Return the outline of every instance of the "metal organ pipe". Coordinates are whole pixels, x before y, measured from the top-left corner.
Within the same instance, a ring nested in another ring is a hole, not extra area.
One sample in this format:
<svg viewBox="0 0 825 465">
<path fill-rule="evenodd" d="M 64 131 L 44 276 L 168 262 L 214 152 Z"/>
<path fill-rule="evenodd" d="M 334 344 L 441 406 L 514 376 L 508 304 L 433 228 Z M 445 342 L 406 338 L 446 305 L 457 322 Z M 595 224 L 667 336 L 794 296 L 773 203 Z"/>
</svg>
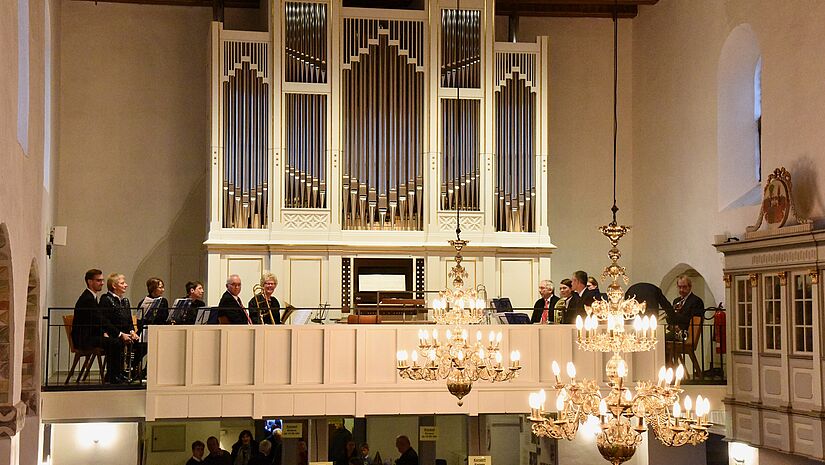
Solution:
<svg viewBox="0 0 825 465">
<path fill-rule="evenodd" d="M 419 21 L 405 21 L 344 18 L 344 63 L 341 82 L 343 107 L 349 112 L 342 117 L 342 148 L 346 154 L 346 162 L 342 166 L 344 184 L 342 191 L 343 225 L 345 229 L 385 229 L 418 230 L 422 229 L 423 157 L 423 68 L 417 65 L 422 59 L 419 50 L 414 44 L 423 44 L 423 24 Z"/>
</svg>

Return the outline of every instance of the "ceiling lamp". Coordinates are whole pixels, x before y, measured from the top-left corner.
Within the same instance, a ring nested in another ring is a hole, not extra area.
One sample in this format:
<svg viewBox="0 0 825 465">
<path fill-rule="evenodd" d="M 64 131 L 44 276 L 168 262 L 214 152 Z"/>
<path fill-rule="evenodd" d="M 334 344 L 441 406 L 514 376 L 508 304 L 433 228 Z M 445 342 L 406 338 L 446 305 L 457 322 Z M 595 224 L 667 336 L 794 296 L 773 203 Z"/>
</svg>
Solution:
<svg viewBox="0 0 825 465">
<path fill-rule="evenodd" d="M 448 288 L 439 292 L 439 296 L 432 302 L 432 316 L 437 324 L 456 325 L 477 324 L 481 322 L 484 316 L 485 301 L 478 296 L 475 289 L 464 289 L 464 278 L 469 277 L 462 263 L 461 249 L 470 241 L 461 240 L 459 222 L 460 208 L 457 214 L 456 240 L 447 241 L 456 250 L 455 263 L 447 277 L 452 279 L 452 288 Z"/>
<path fill-rule="evenodd" d="M 628 371 L 623 360 L 618 363 L 615 375 L 609 376 L 607 384 L 608 392 L 604 397 L 594 380 L 575 380 L 575 366 L 570 362 L 567 366 L 567 372 L 570 379 L 567 383 L 561 382 L 559 365 L 554 360 L 553 369 L 556 380 L 554 388 L 557 392 L 555 417 L 548 417 L 545 411 L 546 394 L 544 390 L 530 394 L 529 399 L 533 434 L 542 437 L 573 440 L 579 427 L 591 416 L 598 418 L 600 430 L 596 437 L 597 446 L 602 456 L 612 464 L 619 465 L 630 459 L 641 442 L 643 433 L 649 430 L 666 446 L 676 447 L 688 444 L 695 445 L 705 441 L 708 436 L 710 406 L 708 399 L 698 396 L 694 403 L 689 396 L 679 399 L 683 391 L 679 386 L 685 370 L 680 364 L 675 373 L 671 368 L 660 367 L 658 384 L 639 382 L 634 392 L 623 383 Z"/>
<path fill-rule="evenodd" d="M 477 381 L 502 382 L 514 379 L 521 369 L 519 351 L 511 351 L 509 363 L 504 358 L 500 349 L 502 333 L 490 332 L 487 341 L 483 341 L 481 331 L 477 331 L 475 342 L 469 340 L 469 332 L 460 326 L 481 323 L 484 316 L 485 301 L 479 297 L 475 289 L 464 289 L 464 280 L 468 275 L 462 264 L 461 251 L 469 242 L 461 239 L 460 218 L 461 202 L 456 203 L 456 238 L 448 242 L 456 251 L 455 264 L 447 276 L 452 279 L 452 286 L 442 290 L 432 304 L 432 316 L 437 324 L 451 326 L 445 332 L 445 339 L 439 339 L 438 329 L 419 331 L 418 347 L 409 354 L 405 349 L 397 352 L 397 368 L 401 378 L 419 381 L 431 381 L 446 380 L 448 391 L 458 399 L 458 405 L 463 406 L 463 398 L 471 392 L 473 383 Z M 457 137 L 457 152 L 462 153 L 462 137 Z M 462 106 L 458 104 L 455 116 L 460 121 Z M 460 87 L 456 87 L 456 99 L 460 101 Z M 455 8 L 460 11 L 460 1 Z"/>
<path fill-rule="evenodd" d="M 612 246 L 608 254 L 611 261 L 602 274 L 602 278 L 611 277 L 606 300 L 598 300 L 586 308 L 587 318 L 576 317 L 577 345 L 581 350 L 614 353 L 606 365 L 607 389 L 604 397 L 595 380 L 576 380 L 574 364 L 568 362 L 567 371 L 570 380 L 566 384 L 560 381 L 560 366 L 554 361 L 552 367 L 555 376 L 556 404 L 556 417 L 547 417 L 544 408 L 546 395 L 543 390 L 529 395 L 533 434 L 542 437 L 573 440 L 579 427 L 591 416 L 598 418 L 600 427 L 596 440 L 600 454 L 613 465 L 623 464 L 634 455 L 644 433 L 650 429 L 664 445 L 674 447 L 704 442 L 708 436 L 709 401 L 698 396 L 695 403 L 687 395 L 680 404 L 680 383 L 684 375 L 684 367 L 660 369 L 658 383 L 638 381 L 634 392 L 623 383 L 628 370 L 621 353 L 648 351 L 656 345 L 657 320 L 655 316 L 643 316 L 647 307 L 633 298 L 625 299 L 619 279 L 629 282 L 623 267 L 617 263 L 621 255 L 617 243 L 628 232 L 628 226 L 618 224 L 616 195 L 617 173 L 617 142 L 618 38 L 617 3 L 614 3 L 613 172 L 613 190 L 612 221 L 598 229 L 609 239 Z M 630 333 L 625 328 L 627 320 L 633 320 L 633 329 Z"/>
<path fill-rule="evenodd" d="M 482 339 L 482 332 L 477 330 L 475 342 L 468 340 L 469 332 L 465 329 L 454 328 L 446 330 L 444 341 L 439 339 L 439 333 L 437 328 L 430 333 L 425 330 L 419 331 L 418 348 L 410 355 L 405 351 L 398 351 L 397 356 L 397 368 L 401 377 L 413 380 L 429 381 L 446 380 L 448 391 L 458 399 L 458 405 L 462 406 L 464 397 L 471 392 L 473 382 L 480 380 L 495 382 L 508 381 L 516 377 L 520 369 L 520 353 L 516 351 L 511 352 L 509 364 L 505 364 L 500 348 L 503 333 L 490 331 L 486 344 Z"/>
</svg>

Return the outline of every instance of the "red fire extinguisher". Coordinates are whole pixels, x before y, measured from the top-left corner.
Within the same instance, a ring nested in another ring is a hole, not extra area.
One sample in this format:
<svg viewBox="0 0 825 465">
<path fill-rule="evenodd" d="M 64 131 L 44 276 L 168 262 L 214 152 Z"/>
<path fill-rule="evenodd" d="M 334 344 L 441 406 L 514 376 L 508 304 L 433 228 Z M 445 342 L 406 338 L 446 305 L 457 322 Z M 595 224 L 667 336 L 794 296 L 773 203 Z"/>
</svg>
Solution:
<svg viewBox="0 0 825 465">
<path fill-rule="evenodd" d="M 721 354 L 726 354 L 726 313 L 721 303 L 720 303 L 715 312 L 713 317 L 714 331 L 714 340 L 716 343 L 716 353 Z"/>
</svg>

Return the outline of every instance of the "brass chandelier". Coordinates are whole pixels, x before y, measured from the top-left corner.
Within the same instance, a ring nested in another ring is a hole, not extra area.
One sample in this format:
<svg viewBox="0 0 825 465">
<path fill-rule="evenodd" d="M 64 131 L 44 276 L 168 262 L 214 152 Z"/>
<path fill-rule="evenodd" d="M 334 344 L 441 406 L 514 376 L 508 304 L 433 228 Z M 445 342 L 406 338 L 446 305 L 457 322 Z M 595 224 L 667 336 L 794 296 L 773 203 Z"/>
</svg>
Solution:
<svg viewBox="0 0 825 465">
<path fill-rule="evenodd" d="M 512 351 L 508 363 L 501 352 L 502 333 L 490 332 L 487 341 L 483 341 L 481 331 L 477 331 L 475 341 L 469 340 L 469 331 L 460 326 L 479 324 L 483 320 L 486 303 L 473 288 L 464 289 L 464 279 L 469 276 L 462 264 L 462 251 L 469 241 L 461 240 L 460 216 L 461 202 L 456 203 L 456 238 L 447 242 L 456 250 L 455 263 L 447 277 L 452 279 L 451 286 L 441 291 L 432 303 L 432 316 L 436 324 L 449 326 L 442 341 L 437 328 L 430 332 L 419 330 L 418 347 L 409 354 L 406 350 L 397 351 L 397 369 L 401 378 L 419 381 L 431 381 L 446 380 L 448 391 L 458 399 L 458 405 L 463 406 L 463 398 L 471 392 L 473 383 L 480 380 L 492 382 L 505 382 L 516 378 L 521 368 L 519 351 Z M 456 114 L 456 119 L 461 120 L 461 108 L 459 104 Z M 462 140 L 459 136 L 457 152 L 461 153 Z M 456 90 L 456 100 L 460 100 L 460 86 Z M 460 1 L 455 8 L 460 11 Z"/>
<path fill-rule="evenodd" d="M 570 362 L 567 366 L 569 381 L 565 383 L 559 378 L 560 368 L 554 360 L 553 369 L 556 380 L 554 388 L 558 393 L 556 397 L 556 417 L 548 417 L 545 411 L 546 394 L 544 390 L 530 394 L 529 399 L 533 434 L 542 437 L 572 440 L 583 423 L 592 415 L 599 419 L 600 432 L 596 436 L 597 447 L 604 458 L 614 465 L 619 465 L 630 459 L 641 442 L 643 433 L 649 430 L 666 446 L 677 447 L 689 444 L 696 445 L 705 441 L 711 424 L 708 420 L 710 409 L 709 400 L 698 396 L 695 402 L 687 395 L 680 404 L 680 382 L 684 375 L 684 368 L 680 365 L 675 372 L 670 368 L 660 367 L 658 383 L 638 382 L 634 393 L 623 383 L 628 371 L 624 362 L 619 360 L 615 373 L 608 373 L 607 393 L 604 397 L 594 380 L 575 380 L 575 366 Z"/>
<path fill-rule="evenodd" d="M 477 330 L 475 342 L 470 341 L 468 330 L 454 328 L 446 330 L 445 339 L 441 342 L 437 328 L 430 333 L 425 330 L 419 331 L 418 348 L 408 355 L 407 351 L 398 351 L 397 356 L 397 368 L 401 377 L 413 380 L 429 381 L 446 380 L 448 391 L 458 399 L 458 405 L 462 406 L 464 397 L 471 392 L 473 382 L 480 380 L 495 382 L 508 381 L 516 377 L 521 368 L 519 351 L 511 351 L 509 364 L 505 363 L 500 348 L 503 333 L 490 331 L 486 344 L 482 339 L 482 332 Z"/>
<path fill-rule="evenodd" d="M 460 229 L 457 225 L 456 239 L 447 242 L 456 250 L 455 263 L 447 277 L 452 279 L 452 287 L 441 291 L 432 304 L 432 317 L 437 324 L 452 325 L 458 325 L 477 324 L 481 322 L 484 316 L 484 310 L 486 306 L 484 300 L 480 299 L 475 289 L 464 289 L 464 278 L 469 277 L 462 263 L 461 249 L 470 241 L 460 240 Z"/>
<path fill-rule="evenodd" d="M 554 361 L 552 367 L 555 376 L 556 404 L 557 414 L 549 418 L 545 412 L 546 393 L 542 390 L 529 395 L 531 430 L 536 436 L 572 440 L 580 427 L 591 416 L 598 418 L 600 430 L 596 437 L 599 453 L 613 465 L 623 464 L 633 456 L 645 432 L 651 430 L 662 443 L 670 447 L 699 444 L 707 440 L 710 408 L 708 399 L 698 396 L 695 403 L 688 395 L 680 402 L 682 391 L 680 384 L 684 376 L 684 368 L 681 364 L 676 369 L 661 367 L 657 383 L 643 381 L 637 382 L 634 393 L 624 382 L 629 370 L 621 354 L 652 350 L 656 345 L 657 316 L 644 316 L 647 304 L 638 302 L 633 297 L 626 299 L 620 283 L 620 277 L 627 285 L 628 279 L 624 267 L 618 264 L 621 254 L 617 243 L 630 230 L 628 226 L 618 224 L 616 194 L 617 172 L 617 135 L 618 31 L 617 10 L 614 8 L 613 188 L 612 222 L 599 228 L 612 244 L 607 256 L 612 260 L 602 274 L 602 279 L 611 278 L 606 300 L 598 300 L 586 308 L 587 318 L 576 317 L 577 346 L 584 351 L 614 353 L 606 366 L 607 383 L 605 395 L 594 380 L 585 379 L 577 381 L 575 367 L 571 362 L 567 364 L 568 383 L 561 382 L 559 364 Z M 633 331 L 626 331 L 627 320 L 632 320 Z"/>
</svg>

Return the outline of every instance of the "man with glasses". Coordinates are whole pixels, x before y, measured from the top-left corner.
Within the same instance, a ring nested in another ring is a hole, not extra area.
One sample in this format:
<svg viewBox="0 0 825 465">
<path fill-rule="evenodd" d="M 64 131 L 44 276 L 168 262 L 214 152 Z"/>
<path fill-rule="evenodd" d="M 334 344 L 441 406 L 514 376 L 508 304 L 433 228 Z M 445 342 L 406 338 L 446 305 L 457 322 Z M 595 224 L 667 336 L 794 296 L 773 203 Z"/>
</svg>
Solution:
<svg viewBox="0 0 825 465">
<path fill-rule="evenodd" d="M 252 324 L 248 311 L 243 305 L 239 296 L 241 289 L 241 279 L 236 273 L 228 277 L 226 281 L 226 290 L 220 299 L 218 313 L 218 320 L 220 324 Z"/>
<path fill-rule="evenodd" d="M 90 269 L 85 274 L 86 288 L 77 300 L 74 309 L 74 315 L 72 327 L 72 342 L 77 349 L 87 350 L 103 346 L 103 324 L 106 323 L 100 310 L 96 294 L 102 290 L 104 283 L 101 269 Z"/>
</svg>

